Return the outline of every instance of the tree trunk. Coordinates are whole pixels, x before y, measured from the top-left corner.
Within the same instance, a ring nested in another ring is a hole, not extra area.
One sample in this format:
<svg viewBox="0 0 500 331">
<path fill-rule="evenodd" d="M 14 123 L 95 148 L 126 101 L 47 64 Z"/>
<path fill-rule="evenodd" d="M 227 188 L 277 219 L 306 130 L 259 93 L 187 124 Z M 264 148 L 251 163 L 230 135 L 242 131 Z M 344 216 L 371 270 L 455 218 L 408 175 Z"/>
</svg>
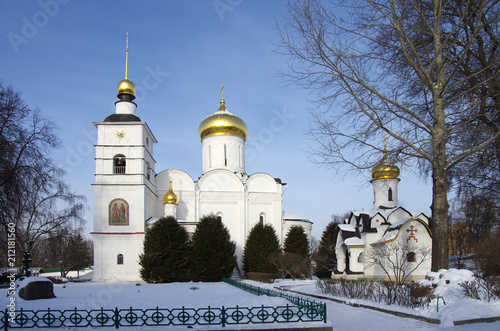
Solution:
<svg viewBox="0 0 500 331">
<path fill-rule="evenodd" d="M 443 98 L 435 95 L 434 100 L 434 117 L 435 121 L 432 129 L 433 133 L 432 139 L 434 160 L 433 161 L 433 197 L 431 209 L 432 211 L 431 228 L 432 234 L 432 271 L 437 271 L 440 269 L 448 269 L 449 265 L 449 234 L 448 213 L 449 207 L 447 195 L 448 185 L 448 175 L 446 155 L 446 143 L 445 120 L 444 103 Z"/>
</svg>

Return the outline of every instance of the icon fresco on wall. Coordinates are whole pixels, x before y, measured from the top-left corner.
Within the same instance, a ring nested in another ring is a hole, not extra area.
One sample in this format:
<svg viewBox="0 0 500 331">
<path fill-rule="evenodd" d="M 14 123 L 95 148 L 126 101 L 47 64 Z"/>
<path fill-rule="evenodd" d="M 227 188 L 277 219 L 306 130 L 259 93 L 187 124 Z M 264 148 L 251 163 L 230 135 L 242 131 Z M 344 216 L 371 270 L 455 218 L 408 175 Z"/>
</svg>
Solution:
<svg viewBox="0 0 500 331">
<path fill-rule="evenodd" d="M 118 198 L 111 201 L 109 205 L 109 225 L 129 225 L 129 206 L 127 201 L 120 198 Z"/>
</svg>

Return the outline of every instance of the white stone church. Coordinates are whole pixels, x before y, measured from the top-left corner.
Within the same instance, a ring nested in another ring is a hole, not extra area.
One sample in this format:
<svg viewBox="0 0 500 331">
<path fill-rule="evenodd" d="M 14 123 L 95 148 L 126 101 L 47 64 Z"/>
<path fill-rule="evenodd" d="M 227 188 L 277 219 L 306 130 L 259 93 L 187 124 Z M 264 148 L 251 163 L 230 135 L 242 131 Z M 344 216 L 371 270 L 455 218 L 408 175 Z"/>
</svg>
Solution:
<svg viewBox="0 0 500 331">
<path fill-rule="evenodd" d="M 223 96 L 217 111 L 204 119 L 200 119 L 199 131 L 203 168 L 203 172 L 196 181 L 187 173 L 178 169 L 156 172 L 153 146 L 157 141 L 149 126 L 136 115 L 135 86 L 127 76 L 128 54 L 127 48 L 126 76 L 118 85 L 118 100 L 115 104 L 117 111 L 102 121 L 94 123 L 98 131 L 98 140 L 96 144 L 94 198 L 93 210 L 94 214 L 94 281 L 140 281 L 139 256 L 142 252 L 146 230 L 161 217 L 172 215 L 192 234 L 200 217 L 213 213 L 222 219 L 236 245 L 238 265 L 235 271 L 241 274 L 243 249 L 250 230 L 256 223 L 272 224 L 282 244 L 291 225 L 301 225 L 310 239 L 312 222 L 283 211 L 282 202 L 285 185 L 281 180 L 266 173 L 247 174 L 245 170 L 245 141 L 247 137 L 247 127 L 244 121 L 227 110 Z"/>
<path fill-rule="evenodd" d="M 373 168 L 371 172 L 373 189 L 373 208 L 369 211 L 354 211 L 344 223 L 339 225 L 335 250 L 337 258 L 337 268 L 331 276 L 337 278 L 342 277 L 354 279 L 360 278 L 392 280 L 397 277 L 401 277 L 403 272 L 408 274 L 407 281 L 422 279 L 431 268 L 432 235 L 429 225 L 429 217 L 421 212 L 409 211 L 398 204 L 398 189 L 400 169 L 389 161 L 385 152 L 384 156 L 377 166 Z M 381 259 L 381 263 L 373 263 L 374 251 Z"/>
</svg>

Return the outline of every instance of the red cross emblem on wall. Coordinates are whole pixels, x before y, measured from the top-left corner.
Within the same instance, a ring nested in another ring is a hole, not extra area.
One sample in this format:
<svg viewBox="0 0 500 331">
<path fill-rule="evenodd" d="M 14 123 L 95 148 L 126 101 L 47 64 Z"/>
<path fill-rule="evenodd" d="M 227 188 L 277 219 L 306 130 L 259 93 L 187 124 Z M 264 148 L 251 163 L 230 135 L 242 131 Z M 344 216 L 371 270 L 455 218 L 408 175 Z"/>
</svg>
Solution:
<svg viewBox="0 0 500 331">
<path fill-rule="evenodd" d="M 407 240 L 407 243 L 410 239 L 414 239 L 417 243 L 418 241 L 419 240 L 415 237 L 415 233 L 418 232 L 418 229 L 416 229 L 415 230 L 414 225 L 412 225 L 406 230 L 409 234 L 410 232 L 410 235 Z"/>
</svg>

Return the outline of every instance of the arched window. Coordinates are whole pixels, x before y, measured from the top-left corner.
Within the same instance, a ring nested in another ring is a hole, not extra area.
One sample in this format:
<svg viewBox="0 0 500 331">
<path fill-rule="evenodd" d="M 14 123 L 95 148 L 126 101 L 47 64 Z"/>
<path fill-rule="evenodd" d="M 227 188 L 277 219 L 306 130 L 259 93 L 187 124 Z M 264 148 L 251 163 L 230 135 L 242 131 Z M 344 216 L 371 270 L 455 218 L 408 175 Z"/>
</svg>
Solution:
<svg viewBox="0 0 500 331">
<path fill-rule="evenodd" d="M 259 223 L 263 225 L 265 221 L 265 213 L 260 213 L 259 218 Z"/>
<path fill-rule="evenodd" d="M 388 201 L 393 201 L 393 193 L 392 188 L 389 188 L 388 191 Z"/>
<path fill-rule="evenodd" d="M 410 252 L 408 253 L 407 254 L 407 261 L 410 262 L 416 262 L 416 253 L 414 252 Z"/>
<path fill-rule="evenodd" d="M 222 212 L 218 212 L 217 215 L 217 219 L 222 222 L 223 218 Z"/>
<path fill-rule="evenodd" d="M 122 254 L 118 254 L 117 257 L 117 264 L 119 265 L 123 265 L 123 256 Z"/>
<path fill-rule="evenodd" d="M 116 174 L 125 174 L 126 162 L 125 155 L 121 154 L 118 154 L 113 157 L 113 173 Z"/>
<path fill-rule="evenodd" d="M 364 263 L 365 261 L 364 253 L 360 253 L 358 257 L 358 263 Z"/>
</svg>

